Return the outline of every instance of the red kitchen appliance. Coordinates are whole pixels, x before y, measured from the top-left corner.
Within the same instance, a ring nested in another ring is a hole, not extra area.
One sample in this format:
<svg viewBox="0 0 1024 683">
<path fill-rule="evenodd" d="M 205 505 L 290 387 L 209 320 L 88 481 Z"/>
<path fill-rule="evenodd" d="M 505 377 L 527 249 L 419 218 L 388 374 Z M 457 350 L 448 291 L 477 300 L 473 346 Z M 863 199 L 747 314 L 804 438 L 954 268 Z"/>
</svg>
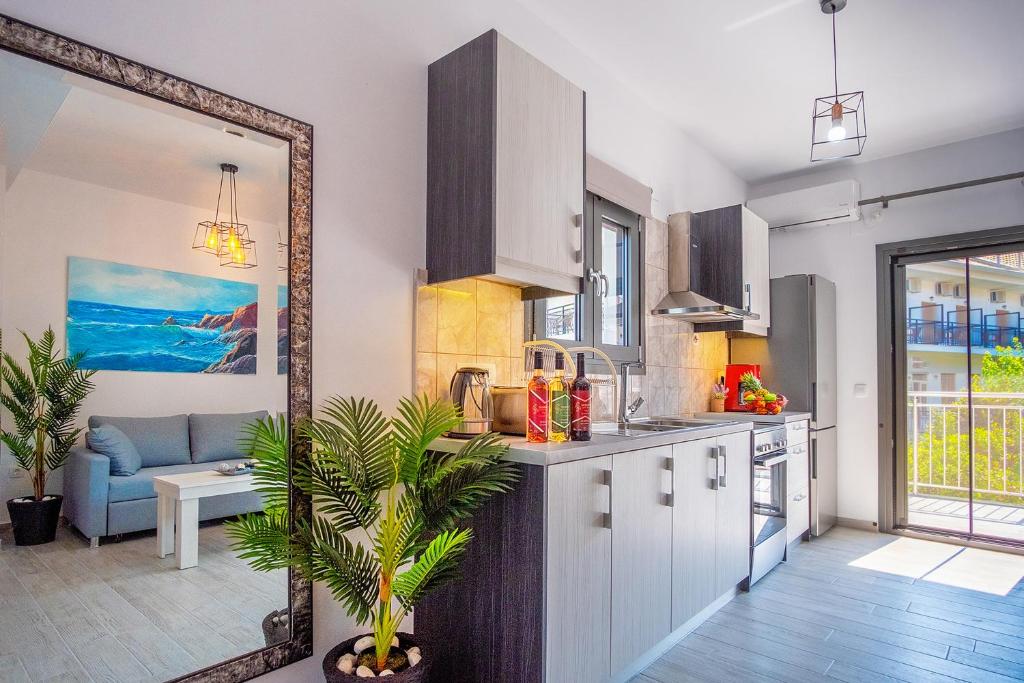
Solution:
<svg viewBox="0 0 1024 683">
<path fill-rule="evenodd" d="M 745 411 L 750 409 L 746 406 L 742 403 L 742 391 L 740 387 L 740 381 L 742 376 L 749 372 L 759 379 L 761 376 L 761 366 L 757 364 L 730 364 L 726 365 L 725 382 L 728 391 L 725 398 L 725 411 Z"/>
</svg>

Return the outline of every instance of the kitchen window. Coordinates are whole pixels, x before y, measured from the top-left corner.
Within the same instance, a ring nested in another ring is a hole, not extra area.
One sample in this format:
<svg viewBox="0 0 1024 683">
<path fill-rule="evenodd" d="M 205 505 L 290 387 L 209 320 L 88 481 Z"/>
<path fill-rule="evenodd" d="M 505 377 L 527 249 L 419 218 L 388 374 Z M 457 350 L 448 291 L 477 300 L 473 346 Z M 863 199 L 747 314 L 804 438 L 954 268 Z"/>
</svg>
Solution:
<svg viewBox="0 0 1024 683">
<path fill-rule="evenodd" d="M 641 308 L 643 273 L 643 247 L 642 222 L 640 215 L 588 192 L 584 210 L 584 290 L 582 294 L 557 296 L 536 300 L 527 309 L 527 337 L 535 339 L 551 339 L 565 346 L 566 342 L 599 348 L 617 363 L 625 361 L 639 361 L 641 356 L 643 312 Z"/>
</svg>

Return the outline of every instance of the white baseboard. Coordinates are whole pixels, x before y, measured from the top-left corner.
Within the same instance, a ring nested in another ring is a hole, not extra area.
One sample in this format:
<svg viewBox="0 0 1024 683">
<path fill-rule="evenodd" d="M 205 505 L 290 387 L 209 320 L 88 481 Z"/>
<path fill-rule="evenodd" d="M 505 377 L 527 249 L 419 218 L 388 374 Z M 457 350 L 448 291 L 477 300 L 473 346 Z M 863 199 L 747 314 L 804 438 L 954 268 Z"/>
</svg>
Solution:
<svg viewBox="0 0 1024 683">
<path fill-rule="evenodd" d="M 612 677 L 612 683 L 626 683 L 647 668 L 668 651 L 734 598 L 741 591 L 736 588 L 724 594 L 661 641 L 625 669 Z"/>
<path fill-rule="evenodd" d="M 836 517 L 836 524 L 839 526 L 867 531 L 877 532 L 879 531 L 877 522 L 872 521 L 841 517 Z"/>
</svg>

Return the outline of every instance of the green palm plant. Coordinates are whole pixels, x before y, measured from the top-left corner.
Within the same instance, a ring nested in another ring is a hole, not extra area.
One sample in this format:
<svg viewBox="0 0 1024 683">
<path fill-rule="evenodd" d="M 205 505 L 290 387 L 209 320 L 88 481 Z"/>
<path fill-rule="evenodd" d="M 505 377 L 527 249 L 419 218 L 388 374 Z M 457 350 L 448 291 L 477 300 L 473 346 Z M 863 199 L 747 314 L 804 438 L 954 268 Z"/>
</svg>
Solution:
<svg viewBox="0 0 1024 683">
<path fill-rule="evenodd" d="M 56 348 L 54 331 L 48 327 L 37 342 L 22 332 L 29 350 L 27 371 L 7 352 L 0 354 L 0 403 L 12 414 L 14 430 L 0 429 L 0 439 L 10 450 L 19 467 L 29 472 L 32 479 L 35 500 L 40 501 L 44 497 L 47 474 L 63 465 L 75 443 L 84 430 L 73 426 L 82 402 L 94 386 L 91 380 L 94 370 L 86 371 L 78 369 L 85 353 L 61 358 Z"/>
<path fill-rule="evenodd" d="M 333 595 L 360 624 L 372 624 L 378 673 L 386 668 L 390 646 L 403 620 L 424 595 L 456 577 L 459 562 L 473 534 L 461 524 L 493 494 L 509 490 L 517 477 L 513 464 L 501 460 L 507 449 L 497 434 L 484 434 L 471 439 L 455 452 L 430 452 L 430 443 L 459 424 L 460 418 L 451 402 L 417 398 L 401 400 L 397 415 L 389 420 L 372 400 L 350 398 L 326 400 L 321 416 L 297 425 L 296 434 L 312 443 L 310 457 L 294 463 L 291 482 L 317 503 L 311 520 L 290 524 L 286 510 L 289 478 L 287 432 L 283 421 L 263 420 L 249 430 L 257 489 L 267 497 L 267 515 L 249 514 L 227 525 L 236 550 L 259 572 L 293 566 L 310 580 L 324 582 Z M 360 529 L 370 539 L 368 543 L 352 539 Z"/>
</svg>

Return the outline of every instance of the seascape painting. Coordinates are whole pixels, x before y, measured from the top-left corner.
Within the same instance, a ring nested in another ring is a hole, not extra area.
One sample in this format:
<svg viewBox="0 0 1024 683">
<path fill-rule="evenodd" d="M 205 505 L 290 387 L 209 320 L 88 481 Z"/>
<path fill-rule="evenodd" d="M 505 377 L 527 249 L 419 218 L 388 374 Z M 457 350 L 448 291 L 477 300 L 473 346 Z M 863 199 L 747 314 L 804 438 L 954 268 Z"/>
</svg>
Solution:
<svg viewBox="0 0 1024 683">
<path fill-rule="evenodd" d="M 256 374 L 258 287 L 254 284 L 69 256 L 66 326 L 68 354 L 87 352 L 81 367 L 86 369 L 155 372 Z"/>
<path fill-rule="evenodd" d="M 289 348 L 288 325 L 288 287 L 280 284 L 277 288 L 277 356 L 278 374 L 287 374 L 288 370 L 288 356 Z"/>
</svg>

